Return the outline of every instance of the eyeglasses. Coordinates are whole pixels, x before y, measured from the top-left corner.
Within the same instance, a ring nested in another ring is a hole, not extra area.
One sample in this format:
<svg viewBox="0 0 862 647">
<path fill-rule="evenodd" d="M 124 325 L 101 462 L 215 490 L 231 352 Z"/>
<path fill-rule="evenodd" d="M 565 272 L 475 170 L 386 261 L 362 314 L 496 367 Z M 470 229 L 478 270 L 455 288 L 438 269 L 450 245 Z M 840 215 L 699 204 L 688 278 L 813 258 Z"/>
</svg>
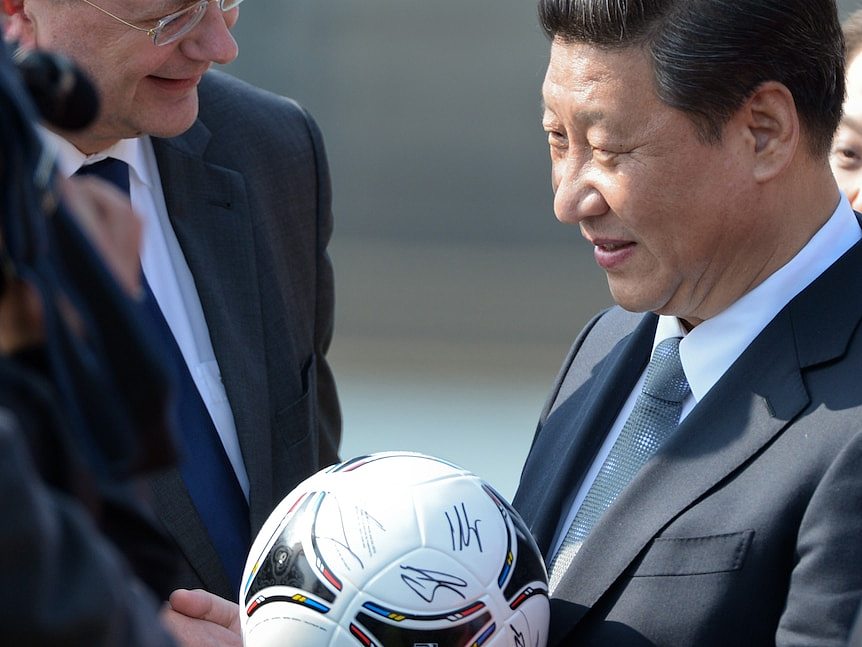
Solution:
<svg viewBox="0 0 862 647">
<path fill-rule="evenodd" d="M 146 28 L 135 25 L 98 6 L 89 0 L 82 0 L 87 4 L 123 24 L 135 30 L 144 32 L 151 38 L 156 46 L 163 46 L 174 42 L 185 35 L 197 26 L 204 16 L 210 2 L 215 1 L 223 13 L 236 8 L 243 0 L 199 0 L 190 6 L 158 19 L 156 25 L 151 28 Z"/>
</svg>

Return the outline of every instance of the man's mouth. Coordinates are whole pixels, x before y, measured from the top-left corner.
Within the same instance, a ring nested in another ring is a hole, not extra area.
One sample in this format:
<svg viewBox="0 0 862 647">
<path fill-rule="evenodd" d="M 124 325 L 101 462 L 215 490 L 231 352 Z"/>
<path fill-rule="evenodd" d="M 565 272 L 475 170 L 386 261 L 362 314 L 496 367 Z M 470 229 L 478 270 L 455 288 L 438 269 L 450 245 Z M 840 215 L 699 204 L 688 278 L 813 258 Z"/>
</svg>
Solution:
<svg viewBox="0 0 862 647">
<path fill-rule="evenodd" d="M 611 252 L 626 246 L 632 244 L 627 242 L 614 242 L 610 243 L 595 244 L 595 246 L 605 251 Z"/>
</svg>

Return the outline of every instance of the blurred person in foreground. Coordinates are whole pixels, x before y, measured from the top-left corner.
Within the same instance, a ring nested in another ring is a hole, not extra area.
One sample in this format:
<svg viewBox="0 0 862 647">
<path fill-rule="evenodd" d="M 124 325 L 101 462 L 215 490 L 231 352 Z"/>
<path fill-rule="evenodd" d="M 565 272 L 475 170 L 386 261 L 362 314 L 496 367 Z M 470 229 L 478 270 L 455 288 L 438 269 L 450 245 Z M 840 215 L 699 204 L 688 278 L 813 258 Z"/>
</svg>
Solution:
<svg viewBox="0 0 862 647">
<path fill-rule="evenodd" d="M 0 505 L 4 522 L 1 537 L 2 644 L 135 647 L 174 645 L 156 615 L 158 601 L 170 593 L 177 564 L 177 550 L 155 519 L 139 483 L 146 474 L 172 465 L 176 456 L 167 405 L 174 378 L 158 340 L 141 320 L 140 223 L 124 196 L 110 186 L 91 178 L 57 181 L 53 155 L 36 134 L 34 109 L 17 73 L 0 42 L 0 362 Z M 171 633 L 185 645 L 240 645 L 236 605 L 204 591 L 178 590 L 171 595 L 171 604 L 187 613 L 160 611 Z M 37 80 L 52 87 L 40 97 L 56 99 L 56 105 L 39 104 L 62 123 L 89 118 L 86 88 L 96 102 L 91 86 L 59 58 L 41 54 Z"/>
<path fill-rule="evenodd" d="M 845 42 L 845 73 L 846 95 L 843 106 L 842 118 L 836 131 L 830 156 L 830 162 L 840 189 L 845 192 L 851 204 L 857 211 L 862 209 L 862 135 L 862 59 L 859 55 L 862 50 L 862 9 L 848 17 L 842 24 Z"/>
<path fill-rule="evenodd" d="M 183 562 L 175 587 L 202 588 L 235 602 L 250 541 L 279 500 L 304 478 L 338 459 L 340 416 L 333 379 L 325 358 L 333 328 L 333 274 L 326 250 L 332 226 L 328 169 L 320 133 L 312 118 L 296 104 L 208 68 L 214 63 L 227 64 L 238 55 L 231 31 L 239 16 L 239 0 L 179 1 L 156 5 L 144 0 L 4 0 L 10 18 L 7 33 L 21 49 L 46 48 L 69 55 L 92 77 L 104 103 L 96 122 L 84 131 L 48 134 L 58 148 L 60 170 L 68 176 L 110 166 L 123 172 L 112 180 L 129 192 L 131 204 L 144 220 L 143 287 L 153 320 L 162 329 L 165 346 L 179 362 L 180 386 L 176 404 L 181 456 L 179 466 L 150 481 L 154 506 L 162 523 L 182 552 Z"/>
<path fill-rule="evenodd" d="M 605 273 L 616 306 L 596 316 L 577 337 L 542 415 L 514 501 L 547 557 L 551 593 L 551 645 L 844 645 L 862 595 L 862 289 L 862 226 L 831 175 L 829 153 L 843 98 L 843 43 L 834 0 L 539 0 L 540 21 L 551 40 L 550 59 L 542 90 L 557 219 L 579 227 Z"/>
<path fill-rule="evenodd" d="M 161 647 L 175 644 L 158 621 L 159 601 L 175 565 L 175 549 L 159 529 L 136 485 L 144 473 L 170 464 L 175 453 L 164 415 L 169 378 L 147 334 L 135 325 L 139 313 L 133 298 L 138 289 L 140 224 L 120 195 L 92 180 L 59 186 L 52 171 L 52 159 L 36 135 L 34 110 L 17 72 L 0 42 L 0 517 L 0 643 L 8 645 L 90 647 Z M 130 395 L 123 362 L 137 361 L 148 384 Z M 183 593 L 197 605 L 207 601 L 202 593 Z"/>
</svg>

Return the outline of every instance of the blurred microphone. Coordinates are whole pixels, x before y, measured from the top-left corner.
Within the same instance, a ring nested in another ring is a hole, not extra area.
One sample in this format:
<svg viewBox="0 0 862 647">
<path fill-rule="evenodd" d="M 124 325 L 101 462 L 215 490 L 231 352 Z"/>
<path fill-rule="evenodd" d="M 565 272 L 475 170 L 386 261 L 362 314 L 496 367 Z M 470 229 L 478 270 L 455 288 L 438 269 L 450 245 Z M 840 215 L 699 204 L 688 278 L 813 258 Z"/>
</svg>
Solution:
<svg viewBox="0 0 862 647">
<path fill-rule="evenodd" d="M 94 86 L 79 68 L 67 58 L 59 54 L 36 50 L 32 50 L 15 57 L 15 64 L 33 101 L 41 116 L 49 125 L 62 130 L 80 130 L 91 124 L 98 114 L 99 100 Z"/>
</svg>

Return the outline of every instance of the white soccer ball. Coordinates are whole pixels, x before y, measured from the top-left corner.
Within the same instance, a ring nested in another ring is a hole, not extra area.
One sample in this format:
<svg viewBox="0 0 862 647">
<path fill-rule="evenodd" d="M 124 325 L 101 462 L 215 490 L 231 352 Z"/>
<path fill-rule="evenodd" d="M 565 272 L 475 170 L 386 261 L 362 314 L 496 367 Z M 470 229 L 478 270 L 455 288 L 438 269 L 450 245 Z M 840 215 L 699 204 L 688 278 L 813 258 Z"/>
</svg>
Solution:
<svg viewBox="0 0 862 647">
<path fill-rule="evenodd" d="M 479 477 L 448 462 L 417 453 L 385 452 L 356 458 L 320 471 L 296 487 L 275 509 L 253 543 L 245 569 L 240 597 L 242 634 L 246 647 L 507 647 L 511 646 L 544 647 L 548 636 L 549 610 L 546 567 L 531 535 L 513 508 Z"/>
</svg>

